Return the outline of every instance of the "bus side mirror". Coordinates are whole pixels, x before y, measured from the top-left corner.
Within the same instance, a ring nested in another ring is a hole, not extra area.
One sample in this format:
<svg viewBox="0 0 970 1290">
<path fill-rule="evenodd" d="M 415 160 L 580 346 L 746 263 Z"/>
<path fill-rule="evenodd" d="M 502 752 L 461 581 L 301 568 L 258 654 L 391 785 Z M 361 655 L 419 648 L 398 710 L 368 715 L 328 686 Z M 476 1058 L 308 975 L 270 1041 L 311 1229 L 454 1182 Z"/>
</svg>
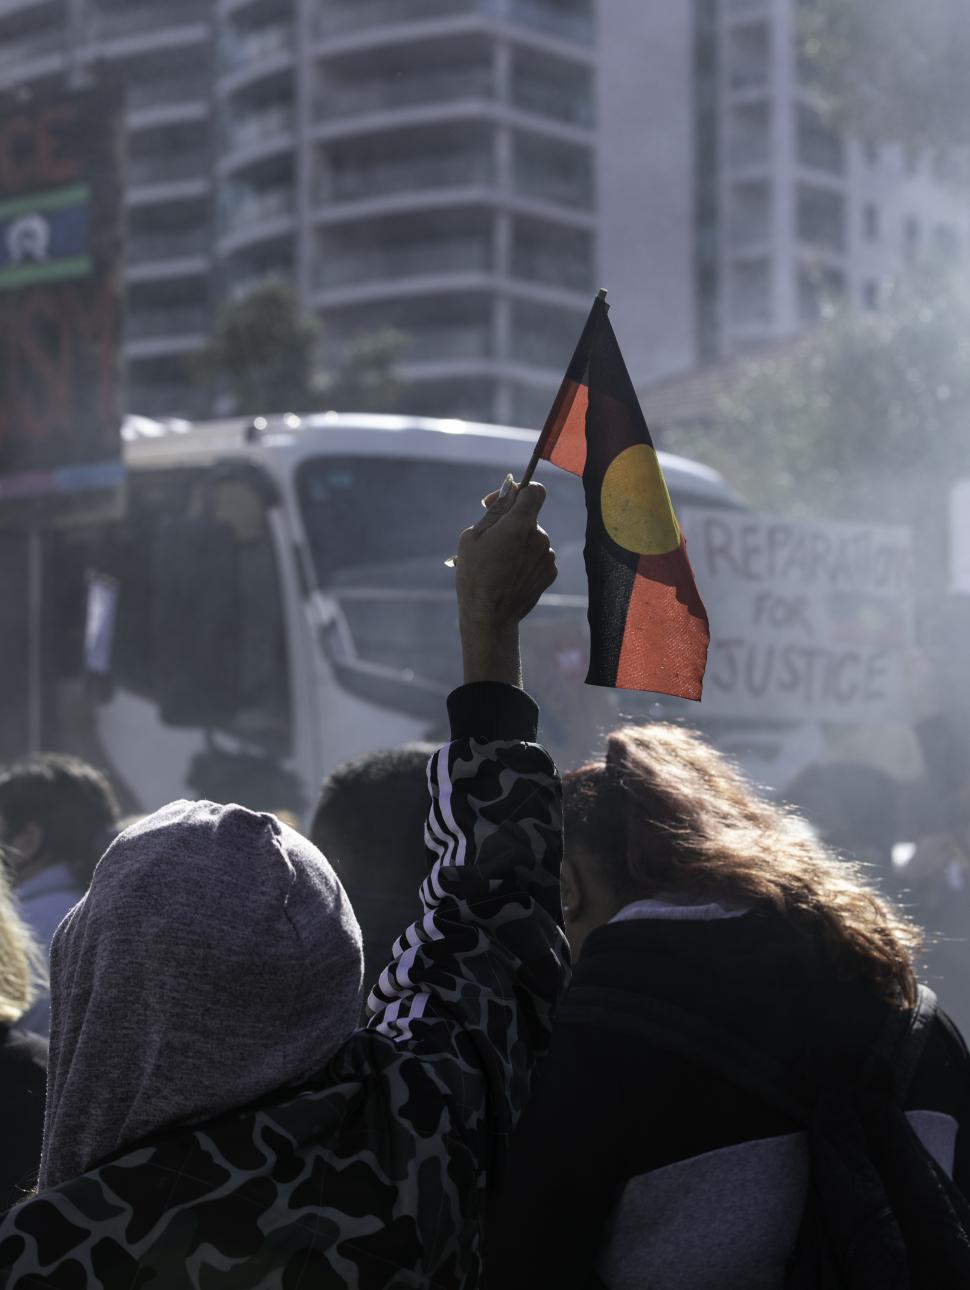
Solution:
<svg viewBox="0 0 970 1290">
<path fill-rule="evenodd" d="M 163 721 L 170 726 L 208 729 L 228 725 L 240 701 L 240 646 L 242 621 L 237 546 L 231 527 L 223 522 L 206 519 L 172 519 L 159 523 L 154 544 L 152 574 L 156 584 L 152 615 L 153 688 Z"/>
</svg>

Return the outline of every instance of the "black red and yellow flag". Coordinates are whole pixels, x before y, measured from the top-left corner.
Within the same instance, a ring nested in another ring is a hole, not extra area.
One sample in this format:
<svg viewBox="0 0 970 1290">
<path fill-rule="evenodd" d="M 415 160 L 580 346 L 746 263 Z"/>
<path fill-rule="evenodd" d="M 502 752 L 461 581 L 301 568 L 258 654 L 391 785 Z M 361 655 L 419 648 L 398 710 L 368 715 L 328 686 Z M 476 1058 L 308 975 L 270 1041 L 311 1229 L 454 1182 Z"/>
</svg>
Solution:
<svg viewBox="0 0 970 1290">
<path fill-rule="evenodd" d="M 537 446 L 537 455 L 583 478 L 587 508 L 586 564 L 588 576 L 591 653 L 587 684 L 660 692 L 699 701 L 709 645 L 709 627 L 658 458 L 608 316 L 608 307 L 601 295 L 594 304 Z"/>
</svg>

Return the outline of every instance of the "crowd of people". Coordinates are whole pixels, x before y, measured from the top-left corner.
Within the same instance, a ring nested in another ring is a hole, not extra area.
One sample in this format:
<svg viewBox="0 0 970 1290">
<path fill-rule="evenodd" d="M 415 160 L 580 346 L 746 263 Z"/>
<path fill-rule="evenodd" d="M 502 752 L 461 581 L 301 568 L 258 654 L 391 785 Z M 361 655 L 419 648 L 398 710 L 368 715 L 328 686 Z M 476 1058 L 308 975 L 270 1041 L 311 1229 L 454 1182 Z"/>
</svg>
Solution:
<svg viewBox="0 0 970 1290">
<path fill-rule="evenodd" d="M 836 833 L 813 827 L 794 808 L 767 801 L 700 735 L 664 722 L 614 730 L 600 759 L 560 776 L 537 740 L 538 711 L 522 685 L 517 628 L 556 576 L 554 555 L 538 521 L 544 490 L 533 484 L 500 498 L 458 542 L 456 589 L 465 678 L 447 701 L 452 739 L 441 749 L 418 744 L 349 762 L 325 782 L 306 837 L 270 814 L 207 802 L 177 802 L 127 823 L 105 778 L 68 756 L 42 755 L 0 773 L 0 1210 L 0 1286 L 439 1287 L 773 1290 L 809 1288 L 952 1290 L 970 1285 L 970 1059 L 959 1029 L 920 978 L 922 931 Z M 799 791 L 837 803 L 838 790 L 806 782 Z M 889 872 L 892 838 L 877 841 Z"/>
</svg>

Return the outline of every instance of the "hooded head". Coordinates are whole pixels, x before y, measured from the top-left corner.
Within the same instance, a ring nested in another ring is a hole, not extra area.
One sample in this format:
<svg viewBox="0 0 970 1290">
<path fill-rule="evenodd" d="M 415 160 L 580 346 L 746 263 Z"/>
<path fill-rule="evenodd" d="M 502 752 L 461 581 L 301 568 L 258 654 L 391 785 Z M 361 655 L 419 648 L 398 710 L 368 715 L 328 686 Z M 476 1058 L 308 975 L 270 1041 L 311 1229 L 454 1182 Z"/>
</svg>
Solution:
<svg viewBox="0 0 970 1290">
<path fill-rule="evenodd" d="M 361 935 L 353 910 L 330 865 L 310 842 L 272 816 L 232 806 L 180 801 L 161 809 L 121 833 L 98 864 L 88 892 L 58 927 L 51 949 L 52 1014 L 47 1104 L 40 1187 L 54 1186 L 167 1127 L 204 1121 L 279 1089 L 303 1083 L 324 1066 L 354 1031 L 359 1015 L 362 975 Z"/>
</svg>

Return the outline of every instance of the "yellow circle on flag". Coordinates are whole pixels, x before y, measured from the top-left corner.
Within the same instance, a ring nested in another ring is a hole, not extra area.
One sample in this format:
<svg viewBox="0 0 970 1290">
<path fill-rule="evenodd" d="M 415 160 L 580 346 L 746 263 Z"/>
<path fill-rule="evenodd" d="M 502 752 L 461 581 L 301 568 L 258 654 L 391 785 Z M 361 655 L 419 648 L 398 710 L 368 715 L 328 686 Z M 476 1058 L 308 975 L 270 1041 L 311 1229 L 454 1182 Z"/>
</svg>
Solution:
<svg viewBox="0 0 970 1290">
<path fill-rule="evenodd" d="M 601 508 L 604 525 L 611 539 L 622 548 L 643 555 L 656 555 L 670 552 L 679 548 L 681 537 L 655 450 L 647 444 L 635 444 L 617 455 L 606 471 L 601 492 Z"/>
</svg>

